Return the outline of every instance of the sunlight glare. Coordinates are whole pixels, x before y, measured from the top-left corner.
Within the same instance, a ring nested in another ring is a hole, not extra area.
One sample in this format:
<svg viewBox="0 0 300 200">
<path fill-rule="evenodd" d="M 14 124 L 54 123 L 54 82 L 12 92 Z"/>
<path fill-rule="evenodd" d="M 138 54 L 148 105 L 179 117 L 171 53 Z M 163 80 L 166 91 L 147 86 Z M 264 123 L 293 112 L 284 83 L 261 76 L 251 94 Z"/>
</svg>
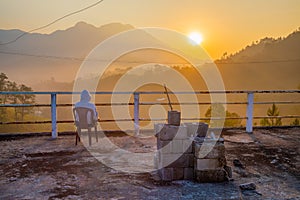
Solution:
<svg viewBox="0 0 300 200">
<path fill-rule="evenodd" d="M 193 41 L 194 44 L 199 45 L 203 42 L 203 38 L 202 34 L 201 34 L 198 32 L 191 32 L 188 36 L 188 38 L 192 41 Z"/>
</svg>

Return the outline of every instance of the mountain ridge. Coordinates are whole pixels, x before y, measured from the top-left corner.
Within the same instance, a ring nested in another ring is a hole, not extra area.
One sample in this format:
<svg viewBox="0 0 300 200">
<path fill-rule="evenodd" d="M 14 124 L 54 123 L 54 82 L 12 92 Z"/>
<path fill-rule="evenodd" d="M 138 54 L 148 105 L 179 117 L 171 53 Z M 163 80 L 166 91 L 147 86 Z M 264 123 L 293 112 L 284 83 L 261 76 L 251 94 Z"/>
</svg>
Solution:
<svg viewBox="0 0 300 200">
<path fill-rule="evenodd" d="M 276 39 L 271 37 L 266 37 L 249 45 L 237 52 L 233 54 L 228 55 L 225 53 L 222 58 L 215 60 L 218 62 L 234 62 L 252 60 L 256 61 L 265 60 L 266 58 L 271 59 L 283 60 L 284 59 L 299 59 L 300 51 L 300 28 L 285 37 L 280 37 Z M 287 54 L 287 49 L 289 51 Z"/>
<path fill-rule="evenodd" d="M 128 24 L 115 23 L 107 24 L 97 27 L 84 22 L 78 22 L 75 25 L 64 30 L 58 30 L 49 34 L 29 33 L 15 42 L 8 45 L 0 45 L 0 71 L 8 74 L 12 80 L 21 81 L 27 84 L 36 83 L 51 79 L 53 77 L 60 82 L 72 82 L 83 60 L 75 58 L 84 58 L 97 44 L 111 36 L 120 32 L 134 29 L 134 27 Z M 300 72 L 299 62 L 300 56 L 300 28 L 292 33 L 285 37 L 276 39 L 267 37 L 251 44 L 231 55 L 224 54 L 222 58 L 216 60 L 217 65 L 223 77 L 226 89 L 232 90 L 237 89 L 290 89 L 297 88 L 300 82 L 298 75 Z M 16 35 L 24 33 L 21 30 L 14 29 L 10 30 L 0 30 L 0 42 L 6 42 L 14 39 Z M 1 54 L 1 52 L 11 52 L 22 53 L 18 55 Z M 273 63 L 277 60 L 297 60 L 289 62 Z M 250 61 L 264 61 L 261 63 L 250 63 Z M 31 55 L 33 56 L 26 56 L 25 54 Z"/>
</svg>

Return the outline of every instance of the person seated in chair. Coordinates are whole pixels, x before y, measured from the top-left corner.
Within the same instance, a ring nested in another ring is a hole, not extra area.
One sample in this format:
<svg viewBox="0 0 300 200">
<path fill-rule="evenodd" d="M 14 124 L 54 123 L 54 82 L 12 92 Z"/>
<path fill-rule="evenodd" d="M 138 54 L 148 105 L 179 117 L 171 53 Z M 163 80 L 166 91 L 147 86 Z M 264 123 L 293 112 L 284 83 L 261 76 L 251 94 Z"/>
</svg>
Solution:
<svg viewBox="0 0 300 200">
<path fill-rule="evenodd" d="M 90 102 L 91 98 L 91 96 L 88 90 L 84 90 L 81 92 L 81 96 L 80 101 L 75 104 L 75 108 L 80 107 L 89 108 L 93 110 L 94 112 L 94 116 L 92 118 L 94 123 L 98 121 L 98 113 L 97 113 L 95 104 L 94 104 Z"/>
</svg>

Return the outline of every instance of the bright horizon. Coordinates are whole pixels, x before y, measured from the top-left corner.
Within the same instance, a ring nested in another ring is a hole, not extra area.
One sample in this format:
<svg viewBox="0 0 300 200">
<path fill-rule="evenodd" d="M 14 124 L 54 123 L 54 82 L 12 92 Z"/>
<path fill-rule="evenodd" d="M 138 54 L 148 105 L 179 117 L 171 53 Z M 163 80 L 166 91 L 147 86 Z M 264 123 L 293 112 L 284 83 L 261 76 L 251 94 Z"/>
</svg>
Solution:
<svg viewBox="0 0 300 200">
<path fill-rule="evenodd" d="M 202 34 L 204 39 L 201 45 L 206 49 L 213 59 L 220 58 L 226 51 L 228 54 L 236 52 L 255 41 L 259 40 L 265 37 L 285 37 L 300 26 L 300 1 L 296 0 L 288 0 L 262 1 L 258 0 L 248 1 L 236 1 L 232 0 L 226 1 L 219 0 L 211 1 L 196 1 L 188 0 L 184 2 L 180 2 L 169 0 L 160 1 L 156 0 L 152 1 L 142 0 L 137 1 L 133 0 L 120 1 L 114 0 L 104 0 L 103 2 L 94 7 L 82 12 L 64 19 L 47 28 L 37 31 L 40 33 L 50 33 L 56 30 L 62 30 L 73 26 L 80 21 L 84 21 L 97 27 L 109 23 L 116 22 L 133 25 L 135 27 L 159 27 L 171 29 L 187 35 L 192 32 L 198 32 Z M 78 1 L 80 0 L 48 1 L 29 0 L 25 1 L 7 0 L 0 1 L 0 29 L 19 29 L 24 31 L 28 31 L 46 24 L 60 17 L 85 7 L 96 2 L 96 0 Z"/>
</svg>

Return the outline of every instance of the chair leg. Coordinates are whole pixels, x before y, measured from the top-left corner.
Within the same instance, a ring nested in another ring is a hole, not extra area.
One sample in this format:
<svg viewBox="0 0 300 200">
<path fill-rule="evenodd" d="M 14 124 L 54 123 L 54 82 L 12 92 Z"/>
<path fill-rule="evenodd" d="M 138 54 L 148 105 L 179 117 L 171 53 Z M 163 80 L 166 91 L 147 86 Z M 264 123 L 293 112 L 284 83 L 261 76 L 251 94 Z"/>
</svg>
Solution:
<svg viewBox="0 0 300 200">
<path fill-rule="evenodd" d="M 88 134 L 89 146 L 91 146 L 91 128 L 88 128 Z"/>
<path fill-rule="evenodd" d="M 96 142 L 98 142 L 98 138 L 97 129 L 97 124 L 94 128 L 95 130 Z"/>
<path fill-rule="evenodd" d="M 80 135 L 81 131 L 78 127 L 76 131 L 76 137 L 75 144 L 76 146 L 79 140 L 80 143 Z"/>
<path fill-rule="evenodd" d="M 78 134 L 76 130 L 75 136 L 76 134 L 75 141 L 75 145 L 77 145 Z"/>
<path fill-rule="evenodd" d="M 78 129 L 76 129 L 75 136 L 75 145 L 77 145 L 78 135 Z"/>
</svg>

